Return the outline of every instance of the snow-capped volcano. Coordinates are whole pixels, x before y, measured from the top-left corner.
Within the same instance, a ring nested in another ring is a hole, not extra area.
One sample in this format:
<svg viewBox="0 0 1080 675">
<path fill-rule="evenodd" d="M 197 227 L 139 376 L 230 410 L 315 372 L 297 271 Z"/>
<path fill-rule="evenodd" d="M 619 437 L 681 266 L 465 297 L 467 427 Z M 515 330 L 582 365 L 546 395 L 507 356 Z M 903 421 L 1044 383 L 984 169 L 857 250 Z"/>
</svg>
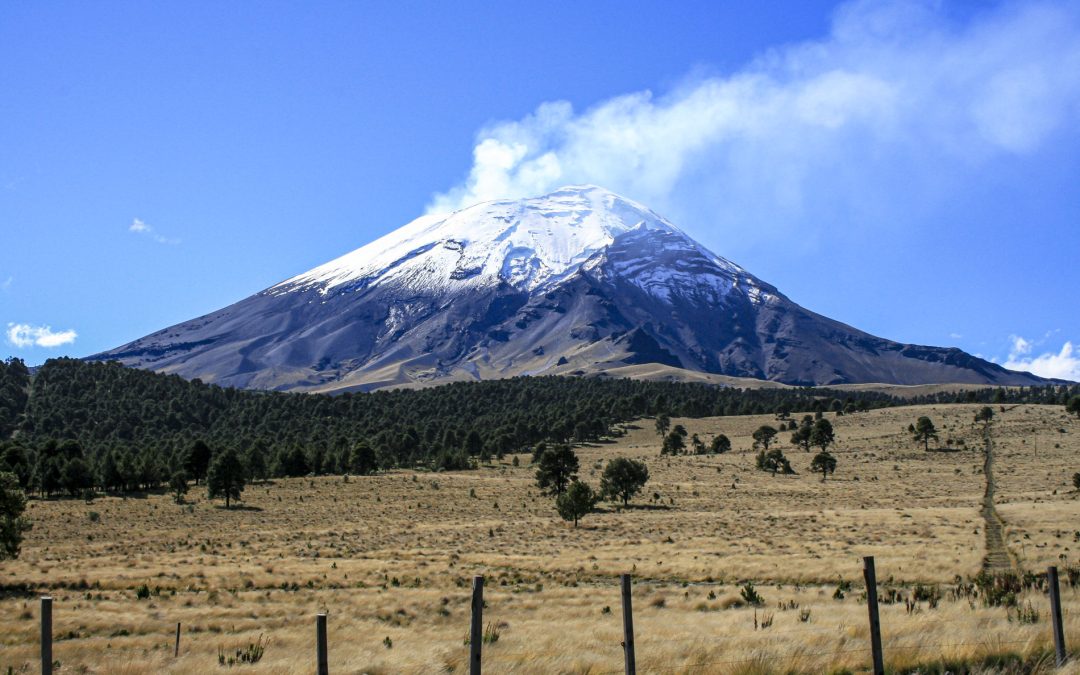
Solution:
<svg viewBox="0 0 1080 675">
<path fill-rule="evenodd" d="M 576 271 L 593 256 L 612 244 L 617 237 L 635 230 L 652 231 L 678 236 L 687 246 L 713 259 L 714 264 L 737 275 L 744 272 L 737 266 L 706 251 L 667 220 L 642 205 L 595 186 L 569 186 L 535 199 L 488 201 L 448 215 L 426 215 L 377 240 L 328 263 L 276 285 L 271 293 L 316 288 L 325 295 L 343 287 L 365 287 L 375 283 L 418 291 L 507 284 L 520 291 L 532 292 L 560 281 Z"/>
<path fill-rule="evenodd" d="M 537 198 L 486 202 L 446 215 L 426 215 L 359 249 L 216 312 L 161 331 L 96 357 L 227 385 L 273 389 L 336 390 L 538 374 L 625 373 L 652 363 L 673 372 L 758 378 L 796 384 L 835 384 L 848 382 L 1034 384 L 1042 380 L 1029 374 L 1015 373 L 957 350 L 905 345 L 878 338 L 805 310 L 768 284 L 699 245 L 670 222 L 644 206 L 594 186 L 571 186 Z"/>
</svg>

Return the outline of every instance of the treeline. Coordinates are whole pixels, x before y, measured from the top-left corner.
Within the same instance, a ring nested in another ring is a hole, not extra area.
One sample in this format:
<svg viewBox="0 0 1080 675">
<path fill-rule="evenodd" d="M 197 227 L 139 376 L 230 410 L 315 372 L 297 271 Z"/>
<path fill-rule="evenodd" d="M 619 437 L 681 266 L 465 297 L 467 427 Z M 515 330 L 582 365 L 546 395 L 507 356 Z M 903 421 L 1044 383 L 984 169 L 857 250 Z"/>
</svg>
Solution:
<svg viewBox="0 0 1080 675">
<path fill-rule="evenodd" d="M 1058 387 L 979 391 L 903 400 L 875 392 L 842 392 L 823 389 L 734 389 L 707 385 L 600 378 L 532 377 L 446 385 L 425 389 L 322 395 L 238 390 L 106 363 L 54 358 L 31 375 L 18 360 L 8 361 L 0 373 L 0 430 L 0 470 L 13 470 L 25 486 L 45 493 L 86 489 L 134 490 L 162 486 L 177 470 L 190 469 L 192 449 L 207 447 L 212 455 L 228 447 L 269 476 L 280 476 L 354 472 L 358 455 L 374 455 L 374 468 L 421 467 L 437 470 L 465 469 L 491 457 L 528 449 L 542 441 L 558 443 L 592 441 L 614 434 L 616 425 L 644 416 L 666 415 L 692 417 L 828 410 L 850 412 L 900 404 L 962 401 L 1059 403 L 1079 391 Z"/>
<path fill-rule="evenodd" d="M 0 361 L 0 439 L 5 439 L 11 437 L 22 421 L 29 394 L 30 384 L 29 370 L 21 360 L 13 359 L 6 361 Z"/>
</svg>

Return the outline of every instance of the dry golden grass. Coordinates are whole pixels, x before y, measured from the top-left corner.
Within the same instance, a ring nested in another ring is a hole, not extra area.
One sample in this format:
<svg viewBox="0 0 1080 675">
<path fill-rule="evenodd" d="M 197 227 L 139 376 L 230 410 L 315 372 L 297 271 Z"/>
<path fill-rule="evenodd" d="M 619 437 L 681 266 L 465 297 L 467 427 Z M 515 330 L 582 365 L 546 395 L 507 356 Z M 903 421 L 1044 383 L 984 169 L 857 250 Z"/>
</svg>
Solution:
<svg viewBox="0 0 1080 675">
<path fill-rule="evenodd" d="M 271 640 L 262 661 L 239 671 L 282 673 L 313 671 L 315 613 L 328 611 L 331 665 L 335 672 L 461 672 L 465 668 L 470 579 L 475 573 L 487 576 L 487 619 L 499 627 L 500 640 L 484 650 L 489 672 L 601 673 L 621 670 L 621 623 L 617 574 L 633 572 L 639 672 L 809 672 L 865 668 L 869 657 L 865 605 L 861 600 L 861 556 L 875 555 L 882 592 L 910 598 L 914 583 L 939 585 L 944 596 L 935 609 L 923 602 L 910 614 L 902 602 L 881 606 L 887 664 L 898 669 L 938 658 L 977 659 L 993 653 L 1037 654 L 1049 646 L 1048 602 L 1039 592 L 1024 594 L 1041 619 L 1032 625 L 1010 621 L 1006 610 L 950 594 L 955 576 L 974 576 L 983 557 L 981 428 L 971 422 L 978 405 L 890 409 L 836 418 L 838 473 L 826 482 L 808 471 L 811 455 L 789 447 L 786 431 L 779 438 L 798 475 L 774 477 L 755 470 L 749 434 L 770 416 L 674 420 L 706 440 L 720 431 L 733 439 L 734 451 L 728 455 L 662 458 L 651 419 L 635 424 L 616 442 L 581 448 L 582 478 L 596 486 L 604 461 L 620 455 L 646 459 L 653 477 L 634 507 L 623 511 L 609 504 L 575 528 L 558 520 L 550 499 L 537 494 L 527 456 L 478 471 L 447 474 L 399 472 L 374 477 L 295 479 L 248 487 L 243 509 L 226 511 L 193 488 L 189 505 L 175 505 L 166 495 L 33 502 L 29 513 L 35 524 L 19 559 L 0 566 L 1 584 L 33 587 L 25 596 L 11 590 L 0 602 L 0 671 L 30 672 L 37 656 L 37 595 L 55 594 L 55 657 L 67 671 L 100 673 L 202 673 L 217 669 L 218 649 L 234 650 L 264 635 Z M 1063 417 L 1060 407 L 1019 406 L 998 414 L 994 427 L 998 497 L 1011 551 L 1027 570 L 1076 561 L 1079 500 L 1067 482 L 1077 466 L 1080 424 Z M 926 453 L 907 438 L 906 426 L 925 413 L 960 451 Z M 1068 639 L 1080 641 L 1080 591 L 1064 586 Z M 758 610 L 740 606 L 739 583 L 754 579 L 767 604 Z M 183 623 L 181 657 L 171 658 L 175 623 Z M 854 585 L 843 600 L 832 597 L 841 579 Z M 137 601 L 136 588 L 146 583 L 156 594 Z M 772 626 L 755 630 L 756 619 L 772 616 Z"/>
</svg>

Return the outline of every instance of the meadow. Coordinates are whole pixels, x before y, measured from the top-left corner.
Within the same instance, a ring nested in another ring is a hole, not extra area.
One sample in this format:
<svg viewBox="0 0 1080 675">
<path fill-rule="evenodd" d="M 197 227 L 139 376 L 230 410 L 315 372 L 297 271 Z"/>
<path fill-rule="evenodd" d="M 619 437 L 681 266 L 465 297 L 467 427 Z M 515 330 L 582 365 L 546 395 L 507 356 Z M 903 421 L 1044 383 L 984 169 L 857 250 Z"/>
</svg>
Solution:
<svg viewBox="0 0 1080 675">
<path fill-rule="evenodd" d="M 887 668 L 894 671 L 945 672 L 948 663 L 974 664 L 974 672 L 1008 672 L 1010 658 L 1026 662 L 1022 672 L 1051 672 L 1048 600 L 1038 587 L 1021 590 L 1016 607 L 988 606 L 970 584 L 987 557 L 983 498 L 986 487 L 982 425 L 974 421 L 974 404 L 892 408 L 829 418 L 835 427 L 837 470 L 826 480 L 809 469 L 812 454 L 789 444 L 787 431 L 777 437 L 796 474 L 775 476 L 755 469 L 751 433 L 762 424 L 778 424 L 773 415 L 671 420 L 706 441 L 719 432 L 731 437 L 733 450 L 723 455 L 660 456 L 661 439 L 649 418 L 624 426 L 624 436 L 578 448 L 582 479 L 596 487 L 605 462 L 618 456 L 645 460 L 652 478 L 628 509 L 605 502 L 576 527 L 559 519 L 551 501 L 536 488 L 529 455 L 510 455 L 476 471 L 438 473 L 398 471 L 373 476 L 279 479 L 247 486 L 241 506 L 227 511 L 195 485 L 182 505 L 166 494 L 32 501 L 28 513 L 34 524 L 18 559 L 0 564 L 0 672 L 36 672 L 39 595 L 54 596 L 54 654 L 63 672 L 103 673 L 314 672 L 314 615 L 328 612 L 331 671 L 352 673 L 465 672 L 471 576 L 486 576 L 486 617 L 497 640 L 484 647 L 487 672 L 606 673 L 622 670 L 619 573 L 633 573 L 638 671 L 682 673 L 856 672 L 869 667 L 869 641 L 861 571 L 863 555 L 876 558 Z M 1070 481 L 1080 467 L 1080 423 L 1058 406 L 998 406 L 992 427 L 994 498 L 1011 566 L 1031 573 L 1080 564 L 1080 497 Z M 1067 641 L 1080 648 L 1080 586 L 1062 585 Z M 922 414 L 937 423 L 941 451 L 925 452 L 906 429 Z M 218 661 L 254 644 L 266 645 L 259 662 L 221 667 Z M 748 580 L 764 600 L 755 608 L 744 599 Z M 180 655 L 172 656 L 176 623 L 182 624 Z"/>
</svg>

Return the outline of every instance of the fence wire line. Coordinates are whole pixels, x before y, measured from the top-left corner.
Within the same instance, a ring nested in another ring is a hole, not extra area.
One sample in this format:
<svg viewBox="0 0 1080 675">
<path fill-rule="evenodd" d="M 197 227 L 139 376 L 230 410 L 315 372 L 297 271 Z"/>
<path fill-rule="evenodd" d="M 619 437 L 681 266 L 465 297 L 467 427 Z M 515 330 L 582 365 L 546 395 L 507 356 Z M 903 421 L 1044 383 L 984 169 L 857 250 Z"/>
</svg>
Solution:
<svg viewBox="0 0 1080 675">
<path fill-rule="evenodd" d="M 1030 639 L 1026 640 L 1002 640 L 998 639 L 978 642 L 938 643 L 916 644 L 900 644 L 886 645 L 883 649 L 896 650 L 917 650 L 931 648 L 952 648 L 965 646 L 992 647 L 1000 645 L 1019 644 L 1028 644 L 1034 641 Z"/>
<path fill-rule="evenodd" d="M 665 673 L 674 672 L 684 669 L 692 669 L 715 665 L 724 665 L 744 663 L 763 660 L 767 661 L 779 658 L 786 658 L 794 656 L 812 657 L 821 656 L 834 656 L 839 654 L 861 652 L 869 650 L 869 646 L 860 648 L 843 650 L 832 650 L 825 652 L 801 653 L 797 650 L 777 655 L 762 655 L 737 659 L 708 660 L 668 667 L 651 669 L 636 669 L 642 672 Z M 622 669 L 609 671 L 601 671 L 596 675 L 618 675 L 625 671 Z"/>
<path fill-rule="evenodd" d="M 736 664 L 762 660 L 767 661 L 795 657 L 813 658 L 865 652 L 870 650 L 869 645 L 851 648 L 840 648 L 823 651 L 807 652 L 797 647 L 780 653 L 760 654 L 755 656 L 736 659 L 717 659 L 657 669 L 642 670 L 642 672 L 654 672 L 661 673 L 672 672 L 682 669 L 691 669 L 713 665 Z M 991 647 L 1000 645 L 1029 644 L 1034 639 L 1018 640 L 1008 640 L 994 639 L 975 642 L 956 642 L 950 643 L 938 642 L 924 643 L 916 645 L 890 644 L 884 647 L 888 650 L 913 650 L 940 649 L 970 646 L 979 647 Z M 519 652 L 490 652 L 488 658 L 501 657 L 507 658 L 518 657 L 538 657 L 551 656 L 566 657 L 566 651 Z M 611 671 L 600 671 L 597 675 L 617 674 L 623 672 L 623 669 Z M 757 649 L 764 649 L 767 647 L 757 647 Z M 692 642 L 686 639 L 681 642 Z M 618 649 L 623 650 L 621 644 Z M 641 644 L 635 641 L 635 645 Z"/>
<path fill-rule="evenodd" d="M 679 642 L 726 642 L 765 638 L 781 635 L 819 634 L 830 633 L 845 638 L 845 632 L 853 630 L 858 631 L 865 628 L 862 624 L 846 623 L 831 627 L 809 628 L 799 628 L 780 630 L 774 630 L 770 628 L 764 628 L 752 633 L 728 635 L 703 635 L 693 638 L 687 638 Z M 966 622 L 950 619 L 935 619 L 930 621 L 920 622 L 913 628 L 921 628 L 929 626 L 966 624 Z M 672 639 L 664 638 L 641 637 L 634 640 L 636 645 L 662 643 L 671 643 Z M 1009 644 L 1019 642 L 1026 642 L 1030 640 L 999 641 L 1000 644 Z M 884 646 L 903 646 L 903 642 L 890 642 Z M 1038 640 L 1033 635 L 1032 640 Z"/>
</svg>

